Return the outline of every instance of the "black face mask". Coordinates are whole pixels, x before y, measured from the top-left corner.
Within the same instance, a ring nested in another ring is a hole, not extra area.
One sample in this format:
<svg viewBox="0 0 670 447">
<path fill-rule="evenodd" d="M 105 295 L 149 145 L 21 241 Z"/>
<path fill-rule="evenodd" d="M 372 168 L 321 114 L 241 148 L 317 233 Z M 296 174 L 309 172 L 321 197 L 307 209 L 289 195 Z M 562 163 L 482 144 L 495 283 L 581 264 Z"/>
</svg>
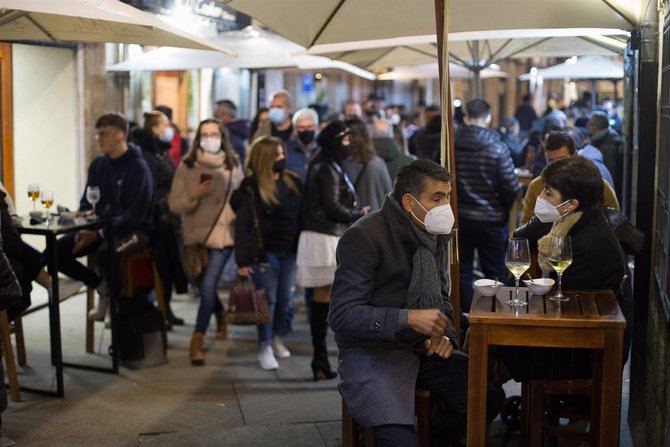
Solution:
<svg viewBox="0 0 670 447">
<path fill-rule="evenodd" d="M 279 173 L 283 172 L 286 168 L 286 160 L 285 158 L 280 160 L 275 161 L 274 165 L 273 166 L 273 170 L 275 173 Z"/>
<path fill-rule="evenodd" d="M 313 142 L 315 137 L 315 131 L 313 130 L 309 130 L 307 131 L 303 131 L 297 132 L 297 136 L 301 143 L 306 146 Z"/>
</svg>

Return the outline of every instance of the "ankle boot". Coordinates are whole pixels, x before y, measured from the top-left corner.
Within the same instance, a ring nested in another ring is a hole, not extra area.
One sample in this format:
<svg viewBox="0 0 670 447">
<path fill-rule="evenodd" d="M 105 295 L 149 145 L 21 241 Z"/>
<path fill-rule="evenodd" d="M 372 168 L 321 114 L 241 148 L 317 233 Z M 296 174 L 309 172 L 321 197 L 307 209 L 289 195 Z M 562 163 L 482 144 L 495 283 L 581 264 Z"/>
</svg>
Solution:
<svg viewBox="0 0 670 447">
<path fill-rule="evenodd" d="M 228 324 L 225 317 L 225 313 L 221 312 L 215 314 L 216 318 L 216 326 L 217 324 L 216 337 L 215 335 L 216 340 L 228 340 Z"/>
<path fill-rule="evenodd" d="M 100 294 L 97 306 L 90 310 L 88 314 L 88 319 L 94 321 L 103 321 L 107 312 L 108 307 L 109 303 L 109 296 L 106 294 Z"/>
<path fill-rule="evenodd" d="M 338 374 L 332 371 L 329 363 L 326 342 L 326 336 L 328 328 L 327 318 L 330 304 L 313 302 L 311 308 L 310 326 L 314 351 L 313 359 L 311 365 L 314 381 L 333 379 Z"/>
<path fill-rule="evenodd" d="M 197 332 L 195 332 L 192 334 L 189 352 L 191 362 L 193 366 L 201 366 L 205 364 L 205 355 L 203 347 L 204 343 L 204 338 L 205 334 Z"/>
</svg>

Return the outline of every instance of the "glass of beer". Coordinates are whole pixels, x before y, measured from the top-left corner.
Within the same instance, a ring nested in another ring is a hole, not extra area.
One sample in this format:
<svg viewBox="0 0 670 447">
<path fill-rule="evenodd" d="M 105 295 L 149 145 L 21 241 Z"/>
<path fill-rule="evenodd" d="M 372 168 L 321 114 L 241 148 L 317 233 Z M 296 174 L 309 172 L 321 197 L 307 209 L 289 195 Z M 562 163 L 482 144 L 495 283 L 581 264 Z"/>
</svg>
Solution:
<svg viewBox="0 0 670 447">
<path fill-rule="evenodd" d="M 549 299 L 559 302 L 562 302 L 570 300 L 562 293 L 562 273 L 572 264 L 572 257 L 571 238 L 566 236 L 567 237 L 552 237 L 551 242 L 551 246 L 548 258 L 548 262 L 556 272 L 558 279 L 558 288 L 556 294 Z"/>
<path fill-rule="evenodd" d="M 47 215 L 46 220 L 47 226 L 50 222 L 50 213 L 49 209 L 53 204 L 54 200 L 54 196 L 53 192 L 49 191 L 43 191 L 41 194 L 41 203 L 43 207 L 47 210 Z"/>
<path fill-rule="evenodd" d="M 509 239 L 508 244 L 505 261 L 507 269 L 514 275 L 516 282 L 516 289 L 515 298 L 506 302 L 509 307 L 520 308 L 527 305 L 527 303 L 519 299 L 519 283 L 521 277 L 531 265 L 529 243 L 527 239 Z"/>
<path fill-rule="evenodd" d="M 39 185 L 37 184 L 29 184 L 28 187 L 28 195 L 29 199 L 33 202 L 33 211 L 37 210 L 36 209 L 36 201 L 39 199 L 40 195 Z"/>
</svg>

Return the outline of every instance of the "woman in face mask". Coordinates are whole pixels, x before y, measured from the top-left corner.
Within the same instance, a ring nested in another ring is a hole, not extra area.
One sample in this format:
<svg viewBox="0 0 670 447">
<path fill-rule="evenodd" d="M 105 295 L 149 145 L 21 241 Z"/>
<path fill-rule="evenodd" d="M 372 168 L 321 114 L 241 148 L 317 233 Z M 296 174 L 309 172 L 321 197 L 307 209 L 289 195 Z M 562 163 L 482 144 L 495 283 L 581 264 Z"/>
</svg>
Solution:
<svg viewBox="0 0 670 447">
<path fill-rule="evenodd" d="M 235 235 L 235 254 L 240 276 L 252 276 L 258 289 L 265 289 L 272 318 L 272 323 L 258 326 L 259 347 L 258 360 L 261 368 L 265 370 L 278 369 L 277 359 L 290 358 L 290 351 L 285 347 L 280 338 L 288 333 L 285 316 L 295 283 L 298 222 L 301 204 L 302 184 L 298 176 L 286 169 L 285 145 L 278 138 L 265 136 L 253 141 L 247 165 L 250 174 L 234 194 L 231 203 L 236 214 Z"/>
<path fill-rule="evenodd" d="M 333 282 L 336 266 L 335 252 L 339 238 L 350 225 L 367 213 L 370 207 L 361 207 L 353 183 L 342 167 L 342 162 L 349 154 L 350 139 L 349 130 L 342 121 L 332 121 L 322 129 L 317 138 L 320 152 L 310 165 L 307 175 L 302 221 L 302 231 L 299 239 L 297 259 L 297 283 L 302 287 L 314 289 L 313 302 L 311 306 L 310 322 L 314 352 L 312 367 L 315 380 L 335 378 L 336 374 L 330 370 L 325 341 L 331 286 Z"/>
<path fill-rule="evenodd" d="M 191 340 L 190 355 L 193 365 L 204 365 L 203 339 L 212 314 L 216 314 L 217 328 L 217 339 L 225 339 L 227 335 L 223 306 L 217 295 L 217 285 L 227 262 L 233 252 L 235 215 L 230 205 L 230 199 L 234 190 L 239 186 L 245 176 L 229 141 L 226 133 L 219 122 L 210 118 L 200 123 L 190 152 L 186 155 L 177 169 L 169 196 L 169 207 L 172 212 L 181 215 L 182 225 L 182 235 L 186 251 L 190 247 L 205 246 L 207 255 L 206 265 L 200 275 L 195 279 L 199 280 L 200 304 L 195 329 Z"/>
<path fill-rule="evenodd" d="M 536 203 L 535 214 L 537 220 L 551 226 L 549 233 L 538 231 L 543 226 L 533 218 L 529 223 L 515 231 L 514 237 L 528 238 L 533 243 L 537 241 L 539 263 L 542 270 L 554 275 L 553 270 L 546 260 L 551 250 L 551 237 L 571 237 L 572 263 L 563 274 L 563 289 L 568 290 L 612 290 L 616 295 L 624 315 L 628 320 L 632 315 L 632 294 L 626 274 L 626 264 L 620 244 L 603 211 L 603 182 L 599 171 L 590 160 L 578 156 L 556 161 L 548 165 L 542 172 L 544 188 Z M 516 381 L 529 378 L 546 379 L 579 378 L 590 377 L 591 371 L 590 353 L 585 357 L 572 351 L 561 354 L 548 349 L 538 350 L 516 348 L 519 356 L 511 372 Z M 630 331 L 627 327 L 624 336 L 624 359 L 627 355 L 630 340 Z M 546 234 L 538 240 L 538 233 Z M 563 365 L 555 368 L 550 365 Z M 532 369 L 533 377 L 528 376 Z"/>
</svg>

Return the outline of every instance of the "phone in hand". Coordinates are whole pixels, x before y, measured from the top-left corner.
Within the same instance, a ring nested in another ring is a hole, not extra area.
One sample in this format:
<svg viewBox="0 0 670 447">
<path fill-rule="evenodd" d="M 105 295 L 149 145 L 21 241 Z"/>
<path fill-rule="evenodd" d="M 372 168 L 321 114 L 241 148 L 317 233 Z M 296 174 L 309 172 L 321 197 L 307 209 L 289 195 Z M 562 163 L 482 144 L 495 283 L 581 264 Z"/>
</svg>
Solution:
<svg viewBox="0 0 670 447">
<path fill-rule="evenodd" d="M 212 179 L 212 174 L 204 173 L 202 173 L 199 180 L 200 183 L 203 183 Z"/>
</svg>

